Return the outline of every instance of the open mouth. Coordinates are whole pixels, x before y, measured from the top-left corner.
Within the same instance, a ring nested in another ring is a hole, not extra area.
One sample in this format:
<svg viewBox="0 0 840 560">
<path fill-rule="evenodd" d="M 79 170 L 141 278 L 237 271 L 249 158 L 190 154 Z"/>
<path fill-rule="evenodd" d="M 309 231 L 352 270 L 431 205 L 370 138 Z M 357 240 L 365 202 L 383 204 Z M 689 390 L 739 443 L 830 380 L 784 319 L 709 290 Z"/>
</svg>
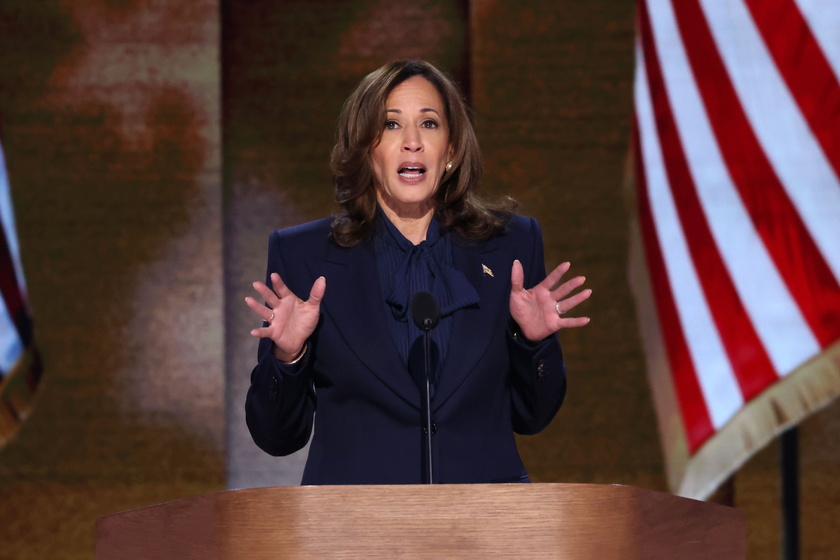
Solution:
<svg viewBox="0 0 840 560">
<path fill-rule="evenodd" d="M 417 178 L 423 175 L 426 171 L 425 167 L 419 166 L 402 166 L 398 171 L 399 175 L 403 177 L 408 179 Z"/>
</svg>

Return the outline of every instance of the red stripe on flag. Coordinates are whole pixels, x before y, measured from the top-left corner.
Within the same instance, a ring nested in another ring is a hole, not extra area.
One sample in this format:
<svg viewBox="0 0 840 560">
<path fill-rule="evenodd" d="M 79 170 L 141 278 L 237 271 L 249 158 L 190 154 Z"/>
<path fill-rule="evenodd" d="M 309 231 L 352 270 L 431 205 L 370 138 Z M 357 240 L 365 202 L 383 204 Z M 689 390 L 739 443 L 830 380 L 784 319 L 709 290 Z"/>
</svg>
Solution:
<svg viewBox="0 0 840 560">
<path fill-rule="evenodd" d="M 656 310 L 661 326 L 661 330 L 676 394 L 686 431 L 686 436 L 690 452 L 694 453 L 703 443 L 715 433 L 710 416 L 687 345 L 669 283 L 667 272 L 657 239 L 647 188 L 643 162 L 641 157 L 638 124 L 634 123 L 636 179 L 637 185 L 640 227 L 645 247 L 645 254 L 653 291 L 656 296 Z"/>
<path fill-rule="evenodd" d="M 840 83 L 820 46 L 795 2 L 791 0 L 746 0 L 745 2 L 762 37 L 789 89 L 836 174 L 840 178 Z"/>
<path fill-rule="evenodd" d="M 824 348 L 840 336 L 840 286 L 780 182 L 755 134 L 727 72 L 698 0 L 682 0 L 673 4 L 681 35 L 685 43 L 688 57 L 705 105 L 710 122 L 728 170 L 754 225 L 787 287 L 820 344 Z"/>
<path fill-rule="evenodd" d="M 16 276 L 12 258 L 6 237 L 4 227 L 0 219 L 0 272 L 0 295 L 4 300 L 10 316 L 19 332 L 19 334 L 24 342 L 29 340 L 28 333 L 23 332 L 19 319 L 25 312 L 24 302 Z"/>
<path fill-rule="evenodd" d="M 706 220 L 682 145 L 666 90 L 653 39 L 651 26 L 645 4 L 640 3 L 643 48 L 653 104 L 656 112 L 656 124 L 662 149 L 665 168 L 688 245 L 710 311 L 745 401 L 749 400 L 779 379 L 758 336 L 731 278 Z"/>
</svg>

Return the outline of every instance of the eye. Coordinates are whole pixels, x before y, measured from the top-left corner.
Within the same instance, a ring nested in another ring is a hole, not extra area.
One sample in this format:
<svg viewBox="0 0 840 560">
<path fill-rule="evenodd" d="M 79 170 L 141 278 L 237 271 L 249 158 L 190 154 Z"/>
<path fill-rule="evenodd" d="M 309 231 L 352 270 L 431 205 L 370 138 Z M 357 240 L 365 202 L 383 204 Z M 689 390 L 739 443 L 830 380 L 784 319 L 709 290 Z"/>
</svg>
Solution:
<svg viewBox="0 0 840 560">
<path fill-rule="evenodd" d="M 387 120 L 385 123 L 384 128 L 387 130 L 393 130 L 398 129 L 399 125 L 396 120 Z"/>
<path fill-rule="evenodd" d="M 422 128 L 426 128 L 435 129 L 439 127 L 439 126 L 438 122 L 432 119 L 427 119 L 421 123 Z"/>
</svg>

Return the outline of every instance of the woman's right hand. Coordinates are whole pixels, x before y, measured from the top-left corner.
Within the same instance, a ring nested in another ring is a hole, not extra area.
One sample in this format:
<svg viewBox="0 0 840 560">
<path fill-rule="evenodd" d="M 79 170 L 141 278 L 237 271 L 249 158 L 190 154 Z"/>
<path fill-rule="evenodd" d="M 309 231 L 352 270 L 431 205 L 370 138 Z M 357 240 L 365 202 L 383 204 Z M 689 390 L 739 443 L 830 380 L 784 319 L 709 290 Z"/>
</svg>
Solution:
<svg viewBox="0 0 840 560">
<path fill-rule="evenodd" d="M 283 362 L 291 362 L 300 355 L 307 340 L 314 331 L 319 320 L 320 306 L 326 287 L 326 279 L 322 276 L 315 281 L 311 289 L 309 298 L 306 302 L 298 298 L 285 284 L 278 273 L 271 273 L 270 278 L 273 290 L 261 282 L 254 282 L 253 286 L 266 302 L 264 306 L 252 297 L 245 297 L 246 304 L 269 325 L 251 330 L 251 335 L 260 338 L 270 338 L 274 344 L 273 352 L 276 358 Z"/>
</svg>

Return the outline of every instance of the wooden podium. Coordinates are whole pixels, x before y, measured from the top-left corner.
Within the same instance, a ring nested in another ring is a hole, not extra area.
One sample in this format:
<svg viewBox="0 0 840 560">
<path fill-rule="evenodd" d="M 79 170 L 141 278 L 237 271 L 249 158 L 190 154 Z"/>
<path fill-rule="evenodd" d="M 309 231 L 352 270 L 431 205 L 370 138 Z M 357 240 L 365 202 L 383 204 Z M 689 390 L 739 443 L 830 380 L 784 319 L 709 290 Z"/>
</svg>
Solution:
<svg viewBox="0 0 840 560">
<path fill-rule="evenodd" d="M 326 486 L 257 488 L 214 493 L 101 517 L 96 522 L 96 559 L 101 560 L 277 559 L 282 558 L 485 558 L 618 559 L 741 560 L 745 558 L 745 520 L 741 510 L 628 486 L 583 484 L 480 484 L 472 485 Z"/>
</svg>

